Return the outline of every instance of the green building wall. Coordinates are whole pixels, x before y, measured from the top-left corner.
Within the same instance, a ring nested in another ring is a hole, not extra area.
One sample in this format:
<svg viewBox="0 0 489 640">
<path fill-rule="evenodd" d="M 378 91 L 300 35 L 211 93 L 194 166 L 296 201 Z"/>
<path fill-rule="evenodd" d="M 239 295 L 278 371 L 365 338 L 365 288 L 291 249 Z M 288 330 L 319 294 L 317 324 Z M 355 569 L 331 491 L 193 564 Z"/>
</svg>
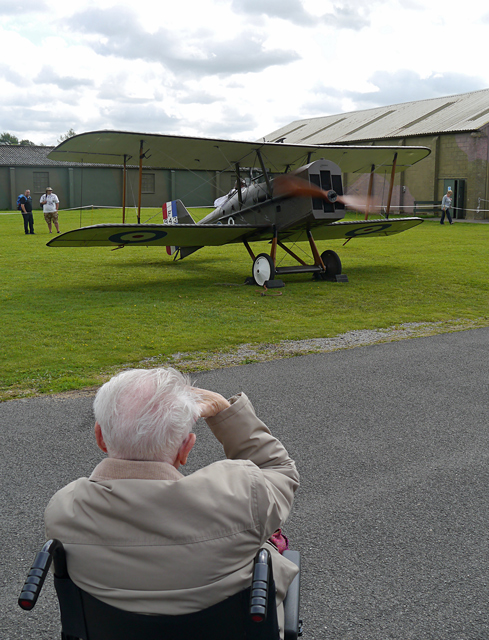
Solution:
<svg viewBox="0 0 489 640">
<path fill-rule="evenodd" d="M 27 189 L 31 190 L 34 210 L 40 209 L 39 199 L 44 191 L 36 192 L 34 188 L 34 173 L 39 172 L 48 173 L 49 184 L 60 199 L 60 209 L 68 209 L 93 205 L 98 206 L 122 206 L 123 170 L 119 167 L 103 167 L 97 166 L 81 167 L 51 166 L 44 167 L 34 166 L 17 167 L 0 166 L 0 210 L 15 210 L 17 197 Z M 211 206 L 216 198 L 229 191 L 234 183 L 235 177 L 232 172 L 218 175 L 214 172 L 193 172 L 181 170 L 145 169 L 142 175 L 154 182 L 154 188 L 148 192 L 142 191 L 142 207 L 159 207 L 165 202 L 180 198 L 186 206 Z M 138 205 L 139 173 L 138 168 L 129 168 L 127 172 L 126 191 L 126 206 L 131 207 Z"/>
</svg>

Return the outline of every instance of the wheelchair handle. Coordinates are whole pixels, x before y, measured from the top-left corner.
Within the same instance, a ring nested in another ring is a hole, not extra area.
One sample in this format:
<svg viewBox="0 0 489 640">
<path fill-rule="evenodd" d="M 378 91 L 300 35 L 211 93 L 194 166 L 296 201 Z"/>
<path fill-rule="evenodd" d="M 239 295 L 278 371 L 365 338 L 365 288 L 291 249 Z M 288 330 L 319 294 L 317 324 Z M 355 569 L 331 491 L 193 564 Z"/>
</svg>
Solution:
<svg viewBox="0 0 489 640">
<path fill-rule="evenodd" d="M 57 574 L 67 573 L 66 568 L 66 562 L 63 547 L 60 541 L 53 539 L 46 542 L 36 557 L 30 569 L 17 602 L 21 608 L 28 611 L 32 610 L 36 603 L 48 572 L 54 557 L 55 563 L 55 569 Z"/>
<path fill-rule="evenodd" d="M 257 623 L 261 623 L 265 621 L 267 617 L 267 612 L 269 589 L 271 574 L 271 556 L 268 550 L 262 548 L 258 553 L 255 559 L 251 588 L 250 605 L 250 617 L 253 622 Z"/>
</svg>

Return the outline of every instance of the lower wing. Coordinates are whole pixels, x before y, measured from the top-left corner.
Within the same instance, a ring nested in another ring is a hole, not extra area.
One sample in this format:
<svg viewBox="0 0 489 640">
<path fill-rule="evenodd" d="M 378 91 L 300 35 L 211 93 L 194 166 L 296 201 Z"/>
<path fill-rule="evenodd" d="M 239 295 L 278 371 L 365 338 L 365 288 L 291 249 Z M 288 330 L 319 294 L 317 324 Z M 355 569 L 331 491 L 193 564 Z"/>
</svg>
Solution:
<svg viewBox="0 0 489 640">
<path fill-rule="evenodd" d="M 341 221 L 332 223 L 325 225 L 319 225 L 311 228 L 312 234 L 315 240 L 346 239 L 368 237 L 390 236 L 405 231 L 422 223 L 423 219 L 415 217 L 408 218 L 385 219 L 353 221 Z M 285 242 L 296 242 L 307 239 L 306 230 L 302 228 L 300 229 L 292 229 L 284 234 L 280 234 L 280 239 Z"/>
<path fill-rule="evenodd" d="M 46 246 L 55 247 L 117 246 L 166 246 L 189 247 L 218 246 L 245 241 L 252 242 L 262 240 L 270 240 L 273 236 L 273 230 L 269 225 L 263 226 L 209 224 L 205 225 L 178 224 L 170 225 L 103 224 L 78 229 L 58 235 L 48 242 Z M 385 219 L 365 221 L 343 221 L 314 226 L 311 229 L 315 240 L 343 239 L 394 235 L 407 230 L 422 223 L 422 218 L 411 218 Z M 307 239 L 305 226 L 279 231 L 279 239 L 284 242 L 296 242 Z"/>
<path fill-rule="evenodd" d="M 268 237 L 272 237 L 269 226 L 260 227 L 244 225 L 223 225 L 219 224 L 209 225 L 176 224 L 168 225 L 157 224 L 153 225 L 147 224 L 140 225 L 134 224 L 102 224 L 69 231 L 55 237 L 46 244 L 51 247 L 119 246 L 174 246 L 183 247 L 206 246 L 217 246 L 245 240 L 258 234 L 264 238 L 268 229 Z"/>
</svg>

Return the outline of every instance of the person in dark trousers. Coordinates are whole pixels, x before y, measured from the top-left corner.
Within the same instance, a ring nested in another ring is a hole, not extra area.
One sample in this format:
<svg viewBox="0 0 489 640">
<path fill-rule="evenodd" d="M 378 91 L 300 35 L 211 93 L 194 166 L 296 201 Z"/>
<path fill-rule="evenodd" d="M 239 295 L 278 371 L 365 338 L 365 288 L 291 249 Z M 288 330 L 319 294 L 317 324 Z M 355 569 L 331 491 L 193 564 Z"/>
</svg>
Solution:
<svg viewBox="0 0 489 640">
<path fill-rule="evenodd" d="M 23 217 L 25 234 L 34 234 L 34 223 L 32 211 L 32 200 L 30 195 L 30 191 L 28 188 L 24 193 L 20 201 L 21 212 Z"/>
<path fill-rule="evenodd" d="M 452 204 L 453 193 L 450 187 L 449 187 L 446 195 L 444 195 L 441 203 L 442 213 L 440 224 L 444 224 L 445 214 L 446 214 L 449 224 L 453 224 L 452 218 L 450 214 L 450 208 Z"/>
</svg>

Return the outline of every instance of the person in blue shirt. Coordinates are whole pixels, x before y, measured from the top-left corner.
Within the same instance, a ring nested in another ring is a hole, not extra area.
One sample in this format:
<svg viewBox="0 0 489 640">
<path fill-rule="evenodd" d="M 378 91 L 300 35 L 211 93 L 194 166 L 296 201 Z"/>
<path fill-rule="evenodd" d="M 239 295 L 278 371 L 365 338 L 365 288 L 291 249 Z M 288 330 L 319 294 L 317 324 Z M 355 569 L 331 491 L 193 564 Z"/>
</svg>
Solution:
<svg viewBox="0 0 489 640">
<path fill-rule="evenodd" d="M 32 200 L 30 195 L 30 191 L 28 188 L 24 193 L 19 202 L 21 211 L 23 217 L 25 234 L 34 234 L 34 223 L 32 211 Z"/>
</svg>

